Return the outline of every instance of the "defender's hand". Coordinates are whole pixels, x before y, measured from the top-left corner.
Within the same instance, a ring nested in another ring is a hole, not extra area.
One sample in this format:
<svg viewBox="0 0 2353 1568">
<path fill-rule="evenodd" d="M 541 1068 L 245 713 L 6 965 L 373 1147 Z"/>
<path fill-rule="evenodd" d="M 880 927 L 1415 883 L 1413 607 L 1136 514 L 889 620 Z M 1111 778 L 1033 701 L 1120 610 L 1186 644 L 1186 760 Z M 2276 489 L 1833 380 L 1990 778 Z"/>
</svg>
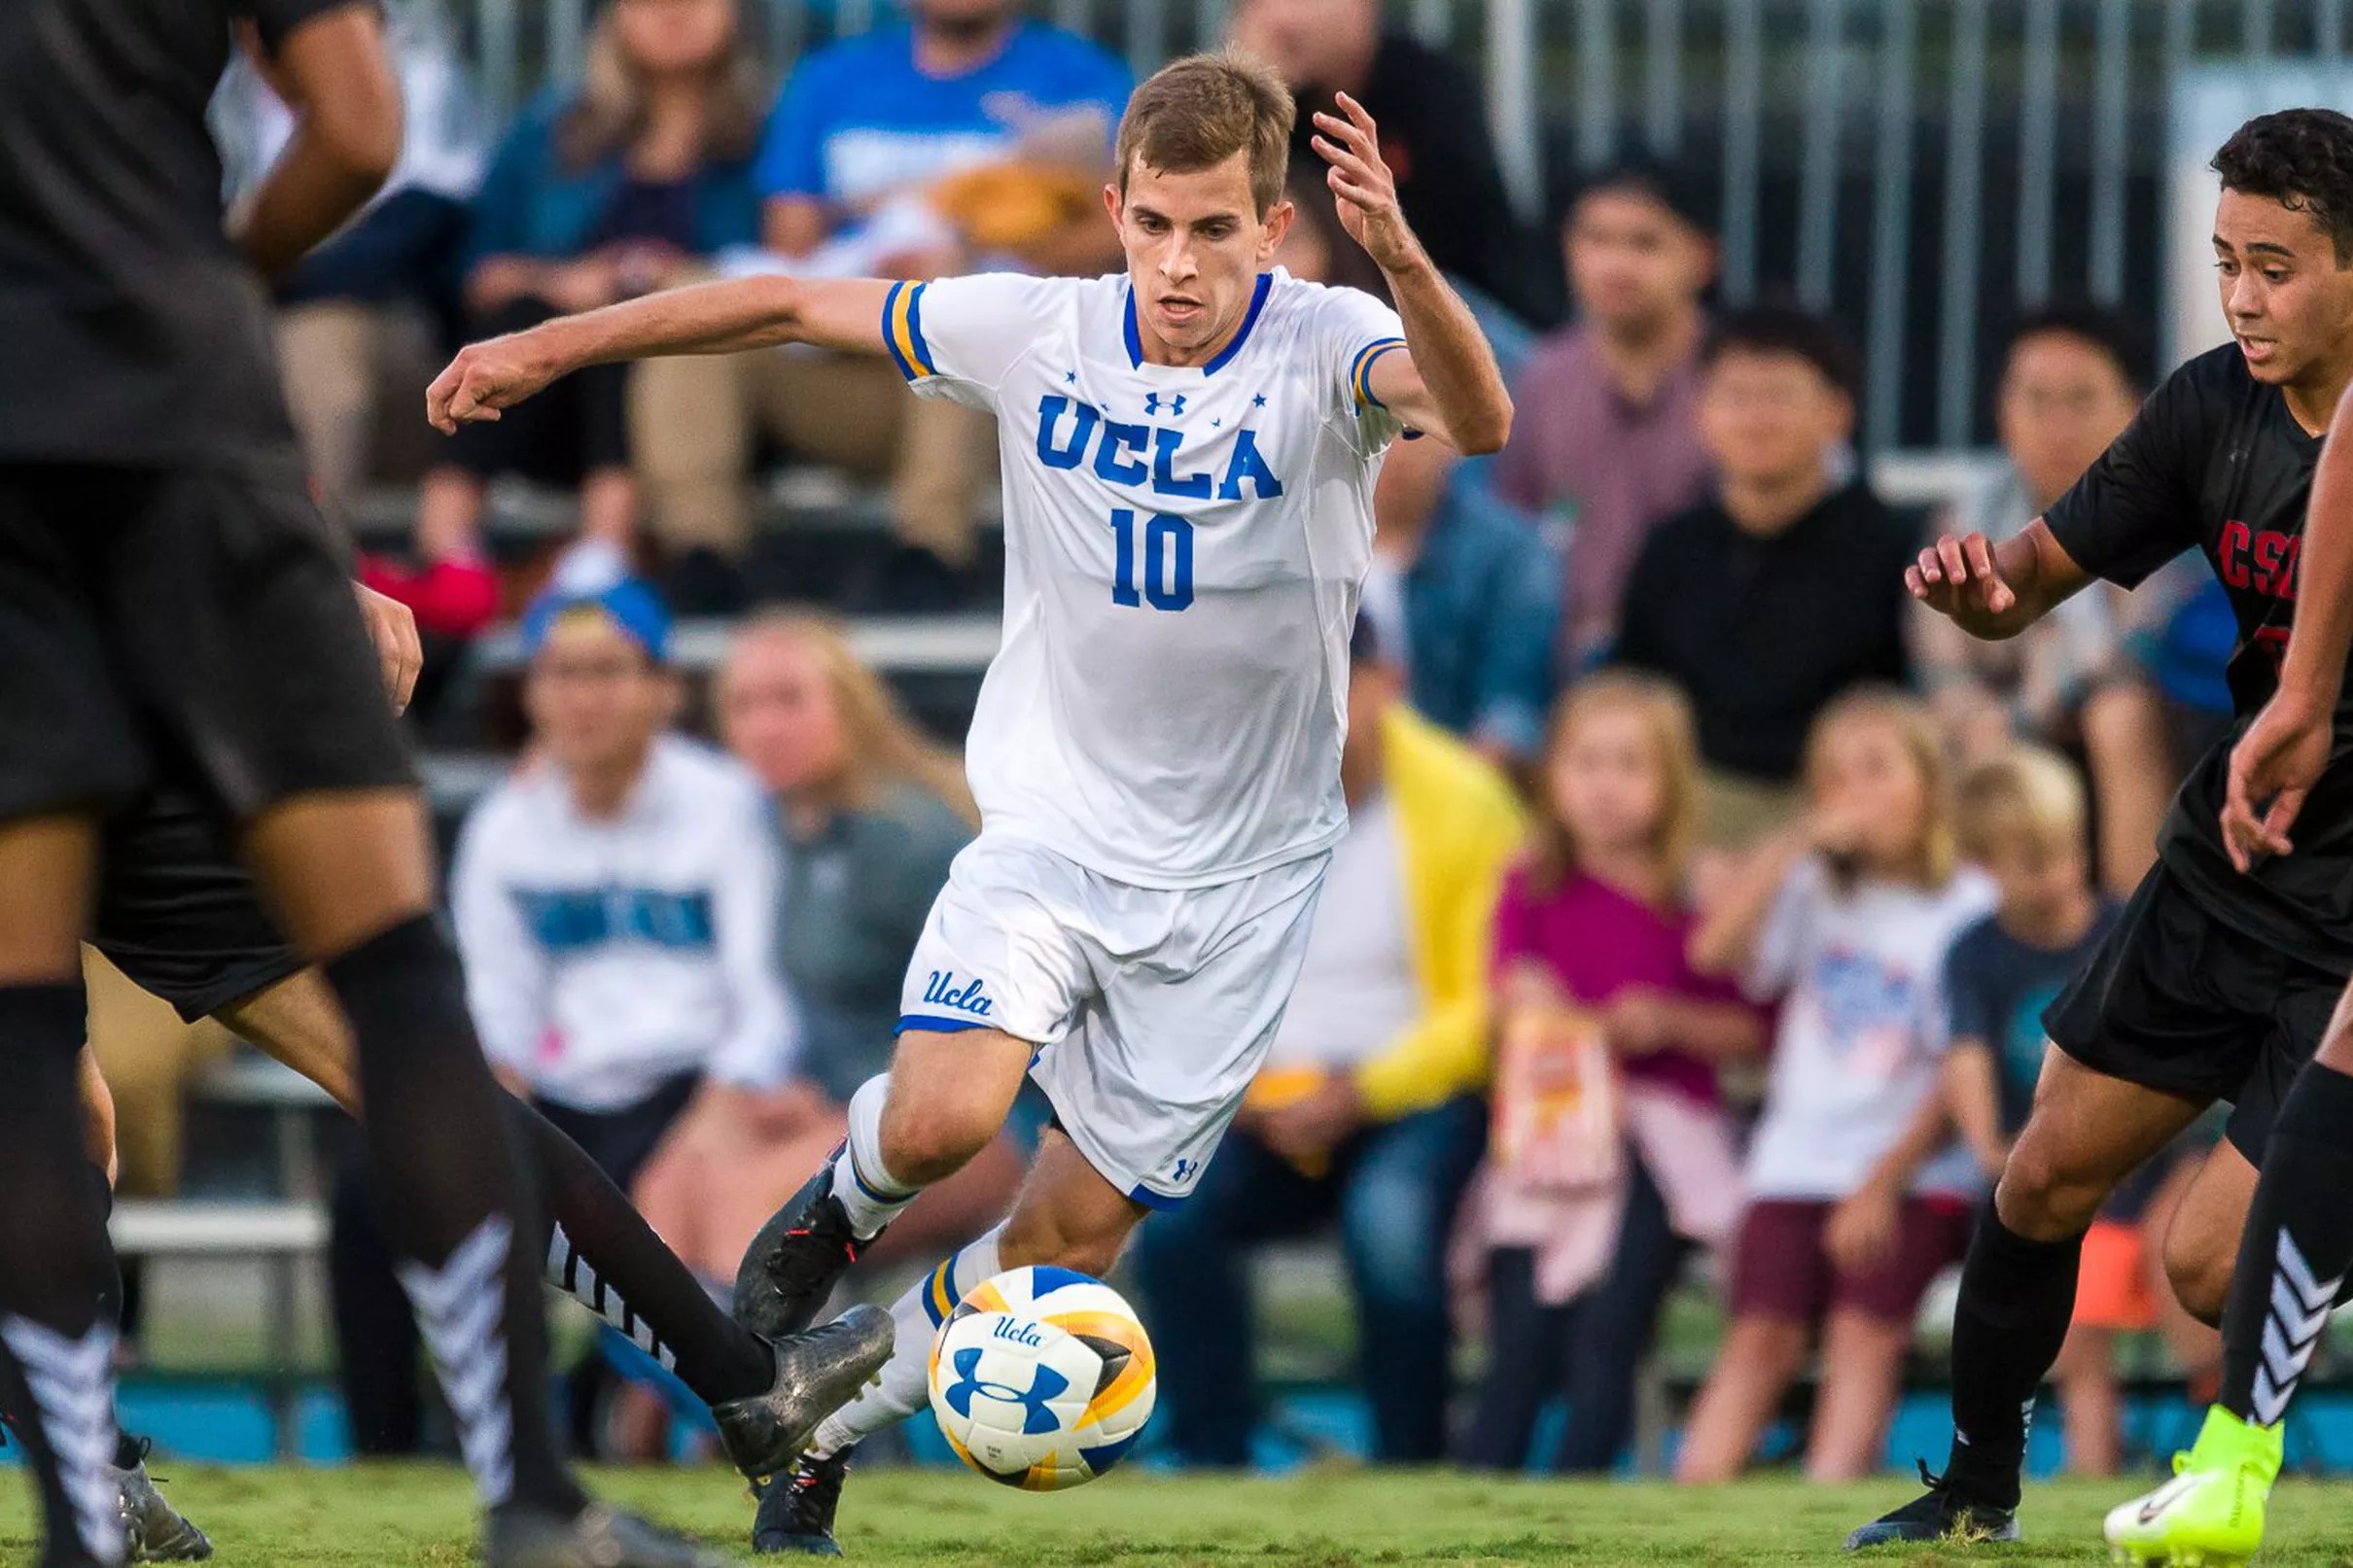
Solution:
<svg viewBox="0 0 2353 1568">
<path fill-rule="evenodd" d="M 1999 626 L 1999 618 L 2017 606 L 2017 596 L 1997 571 L 1990 543 L 1983 533 L 1975 532 L 1958 537 L 1945 536 L 1921 551 L 1915 564 L 1906 570 L 1905 584 L 1913 597 L 1975 636 L 1989 637 Z"/>
<path fill-rule="evenodd" d="M 414 616 L 409 607 L 356 582 L 352 585 L 361 614 L 378 657 L 385 690 L 396 714 L 403 713 L 409 704 L 422 665 L 422 649 Z"/>
<path fill-rule="evenodd" d="M 2265 707 L 2231 750 L 2221 826 L 2229 855 L 2238 872 L 2247 873 L 2259 855 L 2282 855 L 2294 849 L 2287 833 L 2329 762 L 2333 729 L 2332 705 L 2317 703 L 2282 688 Z"/>
<path fill-rule="evenodd" d="M 433 382 L 426 394 L 428 422 L 443 434 L 454 434 L 459 424 L 499 419 L 500 411 L 532 397 L 565 369 L 544 348 L 536 329 L 467 345 Z"/>
<path fill-rule="evenodd" d="M 1344 229 L 1386 271 L 1400 271 L 1422 259 L 1422 248 L 1401 212 L 1393 175 L 1379 152 L 1376 122 L 1366 110 L 1349 94 L 1338 93 L 1335 101 L 1346 118 L 1319 112 L 1313 118 L 1318 133 L 1313 139 L 1314 148 L 1330 165 L 1326 180 L 1338 200 L 1338 216 Z"/>
</svg>

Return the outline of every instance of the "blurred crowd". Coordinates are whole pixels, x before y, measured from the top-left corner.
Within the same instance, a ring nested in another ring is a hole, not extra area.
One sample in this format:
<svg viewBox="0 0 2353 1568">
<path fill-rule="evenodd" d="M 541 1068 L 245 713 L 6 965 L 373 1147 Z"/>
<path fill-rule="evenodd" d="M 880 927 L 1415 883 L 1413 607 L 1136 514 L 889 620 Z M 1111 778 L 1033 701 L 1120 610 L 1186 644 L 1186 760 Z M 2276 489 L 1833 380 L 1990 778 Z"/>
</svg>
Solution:
<svg viewBox="0 0 2353 1568">
<path fill-rule="evenodd" d="M 1195 1199 L 1144 1225 L 1125 1266 L 1162 1358 L 1160 1442 L 1187 1464 L 1247 1465 L 1257 1435 L 1253 1253 L 1277 1239 L 1333 1236 L 1345 1270 L 1377 1458 L 1602 1472 L 1629 1450 L 1638 1376 L 1672 1291 L 1704 1280 L 1725 1320 L 1675 1463 L 1695 1482 L 1738 1474 L 1811 1367 L 1807 1470 L 1828 1480 L 1877 1468 L 1930 1283 L 1957 1259 L 2047 1049 L 2038 1018 L 2146 866 L 2173 782 L 2228 716 L 2229 614 L 2194 561 L 2126 597 L 2099 586 L 2009 644 L 1975 645 L 1908 601 L 1901 572 L 1933 530 L 2019 531 L 2124 429 L 2154 372 L 2137 325 L 2063 303 L 2017 324 L 1993 397 L 2002 462 L 1933 516 L 1881 501 L 1857 451 L 1855 357 L 1837 324 L 1785 306 L 1714 309 L 1715 239 L 1684 170 L 1642 158 L 1591 172 L 1544 235 L 1514 219 L 1468 71 L 1382 22 L 1375 0 L 1238 0 L 1231 28 L 1317 105 L 1346 90 L 1376 116 L 1409 219 L 1480 313 L 1515 388 L 1517 430 L 1500 456 L 1465 463 L 1433 439 L 1399 444 L 1380 476 L 1376 555 L 1357 629 L 1343 779 L 1352 818 L 1284 1028 Z M 1121 262 L 1098 197 L 1130 75 L 1119 59 L 1000 0 L 909 0 L 907 20 L 808 53 L 772 96 L 732 0 L 608 0 L 582 75 L 489 136 L 430 9 L 394 3 L 411 138 L 396 188 L 285 288 L 280 335 L 296 420 L 331 508 L 389 480 L 417 486 L 413 538 L 367 570 L 453 643 L 520 610 L 528 744 L 512 775 L 472 810 L 449 877 L 477 1025 L 498 1068 L 629 1188 L 674 1248 L 722 1287 L 753 1230 L 840 1138 L 848 1092 L 886 1063 L 905 958 L 948 865 L 978 825 L 958 761 L 854 655 L 840 616 L 984 610 L 995 432 L 965 408 L 900 396 L 892 366 L 794 349 L 592 370 L 437 448 L 415 439 L 417 390 L 452 342 L 716 274 L 1111 270 Z M 2162 1160 L 2120 1198 L 2088 1245 L 2076 1332 L 2058 1369 L 2071 1464 L 2118 1467 L 2120 1342 L 2160 1332 L 2192 1385 L 2211 1375 L 2218 1347 L 2169 1304 L 2159 1238 L 2178 1183 Z M 886 496 L 893 540 L 829 605 L 745 573 L 763 484 L 778 472 L 842 474 Z M 390 1267 L 347 1183 L 334 1257 L 355 1437 L 379 1452 L 415 1443 L 417 1392 L 369 1272 Z M 99 1028 L 123 1099 L 129 1184 L 169 1185 L 173 1091 L 195 1046 Z M 893 1230 L 861 1271 L 935 1258 L 1001 1213 L 1024 1166 L 1019 1127 Z M 492 560 L 482 526 L 488 485 L 516 475 L 576 499 L 578 531 L 525 572 Z M 1304 157 L 1281 264 L 1302 277 L 1379 289 Z M 637 1456 L 663 1452 L 668 1412 L 650 1379 L 611 1401 L 596 1440 Z M 734 618 L 706 704 L 673 650 L 673 614 Z M 264 158 L 286 114 L 259 61 L 222 121 Z"/>
</svg>

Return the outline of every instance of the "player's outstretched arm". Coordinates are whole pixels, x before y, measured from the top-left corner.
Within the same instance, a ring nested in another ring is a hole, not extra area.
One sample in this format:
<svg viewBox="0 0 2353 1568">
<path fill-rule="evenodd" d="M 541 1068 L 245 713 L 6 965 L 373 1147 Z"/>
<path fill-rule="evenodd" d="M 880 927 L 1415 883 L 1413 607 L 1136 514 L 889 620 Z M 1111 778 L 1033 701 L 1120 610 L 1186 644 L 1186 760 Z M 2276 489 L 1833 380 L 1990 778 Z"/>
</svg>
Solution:
<svg viewBox="0 0 2353 1568">
<path fill-rule="evenodd" d="M 1941 537 L 1924 549 L 1904 576 L 1911 596 L 1980 640 L 1998 641 L 2016 636 L 2088 584 L 2090 580 L 2039 517 L 2022 532 L 1996 546 L 1982 533 Z"/>
<path fill-rule="evenodd" d="M 690 286 L 544 323 L 528 330 L 466 346 L 427 389 L 427 418 L 446 435 L 462 423 L 493 419 L 565 374 L 588 366 L 660 356 L 722 354 L 786 343 L 800 343 L 851 352 L 884 354 L 883 315 L 892 283 L 882 280 L 805 280 L 780 277 L 755 277 Z"/>
<path fill-rule="evenodd" d="M 2290 829 L 2330 759 L 2335 712 L 2353 637 L 2353 399 L 2340 401 L 2317 465 L 2299 556 L 2291 631 L 2277 690 L 2231 750 L 2221 824 L 2227 849 L 2238 870 L 2245 873 L 2260 855 L 2291 853 Z"/>
<path fill-rule="evenodd" d="M 1467 306 L 1445 280 L 1406 222 L 1398 202 L 1394 178 L 1379 152 L 1376 123 L 1360 104 L 1343 92 L 1336 98 L 1343 115 L 1317 114 L 1315 147 L 1329 164 L 1328 182 L 1337 198 L 1341 225 L 1382 268 L 1405 330 L 1406 352 L 1385 354 L 1371 366 L 1370 381 L 1376 398 L 1409 427 L 1437 434 L 1461 452 L 1474 455 L 1498 451 L 1510 436 L 1514 407 L 1495 359 Z"/>
</svg>

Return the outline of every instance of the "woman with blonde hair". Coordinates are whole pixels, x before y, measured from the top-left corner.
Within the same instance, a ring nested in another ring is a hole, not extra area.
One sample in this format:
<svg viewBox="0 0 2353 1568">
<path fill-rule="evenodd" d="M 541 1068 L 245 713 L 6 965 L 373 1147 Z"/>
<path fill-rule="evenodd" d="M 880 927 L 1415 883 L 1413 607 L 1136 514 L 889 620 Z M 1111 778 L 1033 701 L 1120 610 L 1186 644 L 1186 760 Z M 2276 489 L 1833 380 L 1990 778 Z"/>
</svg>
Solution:
<svg viewBox="0 0 2353 1568">
<path fill-rule="evenodd" d="M 774 794 L 783 866 L 778 961 L 800 1012 L 802 1050 L 795 1079 L 774 1092 L 707 1092 L 637 1183 L 639 1205 L 677 1253 L 709 1279 L 729 1280 L 754 1233 L 845 1133 L 844 1104 L 860 1083 L 887 1068 L 906 963 L 951 861 L 978 825 L 959 756 L 920 732 L 877 674 L 859 660 L 839 626 L 821 616 L 787 612 L 755 618 L 736 632 L 715 692 L 724 743 Z M 1023 1163 L 1013 1145 L 1002 1140 L 954 1178 L 929 1191 L 875 1250 L 885 1260 L 903 1251 L 927 1258 L 977 1236 L 1006 1206 Z"/>
<path fill-rule="evenodd" d="M 695 274 L 719 251 L 757 242 L 761 213 L 751 167 L 767 102 L 764 80 L 745 38 L 736 0 L 609 0 L 595 25 L 581 84 L 569 94 L 555 88 L 526 110 L 501 144 L 474 203 L 463 287 L 472 336 L 489 335 L 668 288 Z M 451 441 L 447 460 L 428 474 L 420 500 L 416 545 L 427 566 L 479 558 L 477 526 L 486 480 L 507 472 L 579 491 L 582 536 L 621 546 L 633 528 L 637 502 L 626 434 L 626 366 L 584 369 L 497 423 L 470 427 Z"/>
</svg>

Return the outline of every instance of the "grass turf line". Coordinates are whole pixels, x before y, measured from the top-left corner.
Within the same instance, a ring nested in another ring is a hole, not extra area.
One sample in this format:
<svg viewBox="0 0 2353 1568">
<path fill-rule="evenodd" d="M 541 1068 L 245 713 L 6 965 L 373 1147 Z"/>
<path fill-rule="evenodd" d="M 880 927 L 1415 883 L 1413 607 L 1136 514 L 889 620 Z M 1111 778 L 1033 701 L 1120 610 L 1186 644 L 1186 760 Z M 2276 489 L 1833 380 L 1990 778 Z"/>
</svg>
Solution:
<svg viewBox="0 0 2353 1568">
<path fill-rule="evenodd" d="M 1780 1478 L 1694 1492 L 1658 1484 L 1493 1480 L 1440 1474 L 1343 1470 L 1265 1480 L 1125 1474 L 1065 1495 L 1026 1496 L 952 1471 L 888 1471 L 855 1475 L 845 1499 L 843 1541 L 853 1562 L 880 1568 L 1015 1568 L 1036 1563 L 1128 1568 L 1308 1565 L 1575 1563 L 1580 1565 L 1937 1564 L 1985 1561 L 2005 1566 L 2105 1563 L 2097 1521 L 2137 1483 L 2067 1481 L 2029 1488 L 2025 1545 L 1996 1548 L 1884 1549 L 1856 1558 L 1838 1550 L 1844 1531 L 1913 1493 L 1896 1478 L 1851 1486 L 1813 1486 Z M 464 1477 L 449 1469 L 374 1465 L 313 1471 L 286 1468 L 207 1469 L 160 1463 L 168 1493 L 213 1535 L 221 1568 L 332 1568 L 347 1564 L 452 1568 L 471 1562 L 472 1502 Z M 750 1505 L 731 1476 L 700 1469 L 599 1473 L 597 1490 L 745 1556 Z M 2353 1563 L 2353 1484 L 2288 1481 L 2275 1502 L 2263 1568 L 2346 1568 Z M 29 1558 L 29 1518 L 21 1475 L 0 1478 L 0 1562 Z"/>
</svg>

